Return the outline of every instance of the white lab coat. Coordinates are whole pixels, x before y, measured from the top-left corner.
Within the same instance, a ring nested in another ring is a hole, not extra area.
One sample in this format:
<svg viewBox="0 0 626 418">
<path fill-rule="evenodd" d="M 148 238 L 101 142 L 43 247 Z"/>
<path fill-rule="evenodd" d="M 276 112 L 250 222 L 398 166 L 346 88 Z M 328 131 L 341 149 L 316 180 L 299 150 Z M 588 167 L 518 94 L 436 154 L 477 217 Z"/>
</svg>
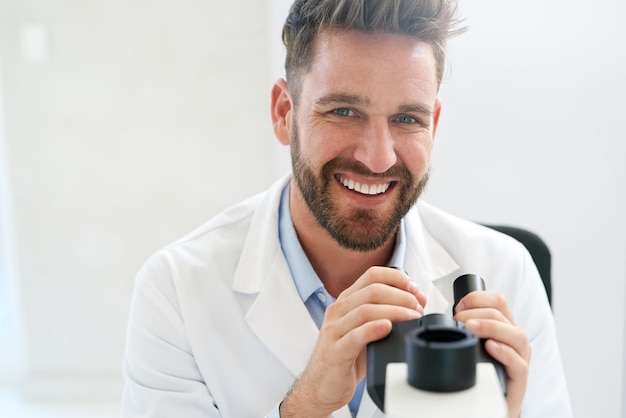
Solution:
<svg viewBox="0 0 626 418">
<path fill-rule="evenodd" d="M 222 213 L 189 235 L 158 252 L 147 261 L 138 275 L 130 314 L 124 368 L 126 382 L 122 403 L 123 417 L 260 417 L 271 411 L 282 399 L 296 378 L 305 368 L 318 334 L 318 330 L 297 292 L 278 240 L 278 208 L 281 191 L 288 179 L 283 179 L 264 192 Z M 420 201 L 406 216 L 407 238 L 406 271 L 428 298 L 426 313 L 451 313 L 453 279 L 464 273 L 476 273 L 485 278 L 487 289 L 502 293 L 508 300 L 518 325 L 528 333 L 533 349 L 527 393 L 522 417 L 571 417 L 569 401 L 556 340 L 552 314 L 541 282 L 532 260 L 521 244 L 503 235 L 444 213 Z M 358 417 L 383 417 L 365 390 Z M 347 406 L 335 413 L 333 417 L 351 417 Z"/>
</svg>

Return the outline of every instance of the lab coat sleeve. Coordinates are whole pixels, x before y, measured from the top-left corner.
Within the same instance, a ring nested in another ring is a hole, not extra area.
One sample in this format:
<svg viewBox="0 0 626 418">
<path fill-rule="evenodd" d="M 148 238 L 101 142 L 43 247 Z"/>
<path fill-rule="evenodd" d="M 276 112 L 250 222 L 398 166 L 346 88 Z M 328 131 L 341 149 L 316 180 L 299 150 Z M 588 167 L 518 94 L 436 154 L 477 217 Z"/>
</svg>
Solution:
<svg viewBox="0 0 626 418">
<path fill-rule="evenodd" d="M 524 250 L 524 257 L 522 265 L 522 279 L 519 283 L 522 288 L 518 288 L 514 315 L 523 322 L 522 326 L 527 332 L 532 349 L 527 389 L 525 400 L 522 406 L 521 418 L 569 418 L 573 417 L 565 378 L 559 351 L 553 315 L 535 265 L 528 253 Z"/>
<path fill-rule="evenodd" d="M 152 259 L 140 271 L 137 278 L 129 319 L 124 365 L 125 385 L 122 398 L 122 418 L 157 417 L 169 418 L 174 417 L 196 418 L 217 417 L 221 416 L 198 368 L 187 338 L 175 288 L 166 262 Z"/>
</svg>

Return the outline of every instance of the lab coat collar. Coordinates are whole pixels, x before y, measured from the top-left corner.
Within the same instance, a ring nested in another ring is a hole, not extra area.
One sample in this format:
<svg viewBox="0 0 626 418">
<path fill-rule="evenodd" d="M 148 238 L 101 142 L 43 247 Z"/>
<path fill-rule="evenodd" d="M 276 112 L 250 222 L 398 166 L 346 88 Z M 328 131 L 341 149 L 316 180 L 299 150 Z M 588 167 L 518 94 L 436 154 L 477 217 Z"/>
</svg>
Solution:
<svg viewBox="0 0 626 418">
<path fill-rule="evenodd" d="M 233 282 L 233 290 L 247 293 L 256 293 L 260 291 L 268 276 L 271 264 L 275 262 L 274 258 L 278 256 L 284 259 L 278 239 L 278 207 L 282 190 L 290 179 L 289 175 L 276 182 L 261 198 L 262 202 L 255 210 L 248 235 Z M 407 245 L 405 260 L 405 270 L 418 284 L 423 285 L 422 290 L 428 295 L 432 290 L 432 283 L 459 270 L 458 264 L 434 237 L 430 233 L 424 224 L 419 214 L 419 201 L 409 212 L 406 217 Z"/>
</svg>

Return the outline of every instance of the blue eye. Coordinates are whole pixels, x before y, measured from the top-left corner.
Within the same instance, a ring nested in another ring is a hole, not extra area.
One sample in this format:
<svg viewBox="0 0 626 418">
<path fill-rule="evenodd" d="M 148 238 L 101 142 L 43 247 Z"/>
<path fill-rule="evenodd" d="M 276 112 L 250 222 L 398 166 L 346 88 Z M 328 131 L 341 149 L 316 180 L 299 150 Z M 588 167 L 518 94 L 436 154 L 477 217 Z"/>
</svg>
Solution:
<svg viewBox="0 0 626 418">
<path fill-rule="evenodd" d="M 333 112 L 339 116 L 343 116 L 345 117 L 352 116 L 353 114 L 353 113 L 350 109 L 346 108 L 337 108 L 339 109 L 335 109 Z"/>
<path fill-rule="evenodd" d="M 416 123 L 417 121 L 414 117 L 403 115 L 405 116 L 401 116 L 397 119 L 400 123 L 404 123 L 409 124 Z"/>
</svg>

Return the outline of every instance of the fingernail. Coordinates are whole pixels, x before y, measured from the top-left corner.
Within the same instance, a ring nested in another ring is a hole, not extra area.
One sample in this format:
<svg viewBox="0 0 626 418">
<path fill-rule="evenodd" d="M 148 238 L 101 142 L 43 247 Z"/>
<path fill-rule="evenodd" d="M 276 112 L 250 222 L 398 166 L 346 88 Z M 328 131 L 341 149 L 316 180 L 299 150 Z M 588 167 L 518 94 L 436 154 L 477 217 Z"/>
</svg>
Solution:
<svg viewBox="0 0 626 418">
<path fill-rule="evenodd" d="M 461 312 L 464 308 L 464 304 L 465 303 L 461 302 L 457 305 L 456 304 L 455 313 Z"/>
<path fill-rule="evenodd" d="M 410 292 L 415 293 L 419 293 L 420 291 L 416 283 L 412 281 L 409 281 L 409 283 L 408 287 Z"/>
</svg>

